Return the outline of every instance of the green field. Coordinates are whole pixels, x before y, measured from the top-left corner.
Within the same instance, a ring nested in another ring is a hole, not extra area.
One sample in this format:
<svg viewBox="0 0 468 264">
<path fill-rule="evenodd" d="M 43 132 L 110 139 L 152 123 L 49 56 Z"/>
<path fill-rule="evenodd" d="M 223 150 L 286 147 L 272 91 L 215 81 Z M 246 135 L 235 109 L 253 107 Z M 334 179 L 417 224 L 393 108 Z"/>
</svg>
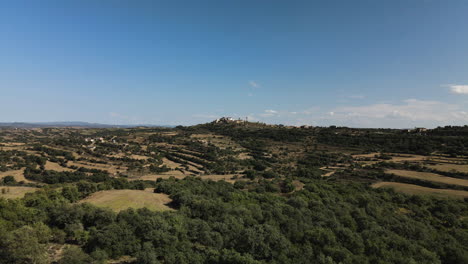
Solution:
<svg viewBox="0 0 468 264">
<path fill-rule="evenodd" d="M 90 203 L 99 207 L 109 208 L 115 211 L 119 211 L 124 210 L 130 208 L 147 208 L 151 210 L 160 211 L 173 210 L 166 205 L 172 201 L 166 194 L 153 193 L 151 188 L 146 190 L 115 190 L 103 191 L 97 192 L 86 198 L 80 201 L 80 203 Z"/>
</svg>

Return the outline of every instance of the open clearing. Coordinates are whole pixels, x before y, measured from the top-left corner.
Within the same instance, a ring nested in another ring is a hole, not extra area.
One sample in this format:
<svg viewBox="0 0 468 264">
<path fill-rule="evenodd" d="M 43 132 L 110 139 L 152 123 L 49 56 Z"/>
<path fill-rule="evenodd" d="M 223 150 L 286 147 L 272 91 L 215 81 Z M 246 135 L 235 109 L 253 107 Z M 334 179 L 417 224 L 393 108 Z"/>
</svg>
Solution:
<svg viewBox="0 0 468 264">
<path fill-rule="evenodd" d="M 69 161 L 67 166 L 85 167 L 83 168 L 94 169 L 105 170 L 112 174 L 120 173 L 126 171 L 126 168 L 122 166 L 117 166 L 108 164 L 94 163 L 78 161 Z"/>
<path fill-rule="evenodd" d="M 231 179 L 235 176 L 238 176 L 239 179 L 242 175 L 234 174 L 230 174 L 220 175 L 212 174 L 210 175 L 201 175 L 200 178 L 206 180 L 210 180 L 217 181 L 224 180 L 227 182 L 234 183 L 235 181 L 235 179 Z"/>
<path fill-rule="evenodd" d="M 24 187 L 10 186 L 1 186 L 0 189 L 0 197 L 8 199 L 22 198 L 27 193 L 34 192 L 38 189 L 37 188 L 31 187 Z"/>
<path fill-rule="evenodd" d="M 145 190 L 116 190 L 102 191 L 94 193 L 90 196 L 80 201 L 80 203 L 90 203 L 99 207 L 104 207 L 109 208 L 115 211 L 119 211 L 131 208 L 147 208 L 151 210 L 161 211 L 174 210 L 166 205 L 172 201 L 167 194 L 152 193 L 154 189 L 150 188 Z"/>
<path fill-rule="evenodd" d="M 165 164 L 168 168 L 175 169 L 181 166 L 181 164 L 177 163 L 166 158 L 162 158 L 163 164 L 164 166 Z"/>
<path fill-rule="evenodd" d="M 23 168 L 19 170 L 5 171 L 7 172 L 0 172 L 0 179 L 6 176 L 13 176 L 17 182 L 19 182 L 23 181 L 27 183 L 31 183 L 33 182 L 29 180 L 24 177 L 24 168 Z"/>
<path fill-rule="evenodd" d="M 398 176 L 423 180 L 442 183 L 447 184 L 457 185 L 464 186 L 468 186 L 468 180 L 454 178 L 442 176 L 438 174 L 425 172 L 412 171 L 404 170 L 386 170 L 386 173 L 394 174 Z"/>
<path fill-rule="evenodd" d="M 468 197 L 468 192 L 466 191 L 457 190 L 443 189 L 439 189 L 424 187 L 418 185 L 402 183 L 394 182 L 378 182 L 380 183 L 375 183 L 370 186 L 373 188 L 393 188 L 395 191 L 408 194 L 415 195 L 432 195 L 442 197 L 449 197 L 461 199 Z"/>
<path fill-rule="evenodd" d="M 63 167 L 59 164 L 54 162 L 46 161 L 45 168 L 47 170 L 52 170 L 61 172 L 64 171 L 74 171 L 74 170 L 69 168 Z"/>
</svg>

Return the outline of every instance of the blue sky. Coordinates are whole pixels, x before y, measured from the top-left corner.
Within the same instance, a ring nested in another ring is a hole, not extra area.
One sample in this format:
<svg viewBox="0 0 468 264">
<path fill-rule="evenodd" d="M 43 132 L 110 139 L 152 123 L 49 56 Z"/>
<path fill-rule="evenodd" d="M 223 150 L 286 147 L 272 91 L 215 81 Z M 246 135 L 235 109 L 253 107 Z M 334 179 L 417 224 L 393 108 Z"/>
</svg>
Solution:
<svg viewBox="0 0 468 264">
<path fill-rule="evenodd" d="M 254 121 L 299 125 L 343 125 L 357 127 L 406 127 L 468 124 L 468 0 L 437 1 L 426 0 L 362 1 L 146 1 L 89 0 L 77 1 L 15 1 L 0 1 L 0 122 L 81 121 L 115 124 L 154 124 L 187 125 L 206 122 L 221 116 L 246 117 Z"/>
</svg>

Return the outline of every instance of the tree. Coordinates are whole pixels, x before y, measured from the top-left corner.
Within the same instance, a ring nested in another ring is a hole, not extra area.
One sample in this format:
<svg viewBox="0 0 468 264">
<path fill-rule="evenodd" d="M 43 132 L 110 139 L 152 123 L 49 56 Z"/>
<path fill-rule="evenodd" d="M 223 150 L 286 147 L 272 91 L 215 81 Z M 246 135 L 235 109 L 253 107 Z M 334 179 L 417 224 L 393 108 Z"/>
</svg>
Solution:
<svg viewBox="0 0 468 264">
<path fill-rule="evenodd" d="M 12 176 L 5 176 L 3 179 L 3 183 L 7 185 L 16 183 L 16 181 L 14 177 Z"/>
<path fill-rule="evenodd" d="M 4 263 L 25 264 L 33 263 L 38 264 L 47 263 L 46 246 L 45 244 L 40 243 L 40 239 L 38 237 L 38 233 L 33 227 L 29 226 L 24 226 L 7 234 L 0 242 L 0 263 Z"/>
<path fill-rule="evenodd" d="M 160 263 L 157 261 L 157 257 L 153 244 L 150 242 L 145 242 L 143 245 L 142 250 L 138 252 L 137 263 L 144 264 L 153 264 Z"/>
<path fill-rule="evenodd" d="M 62 195 L 66 198 L 71 202 L 75 202 L 79 200 L 80 198 L 80 194 L 77 187 L 75 186 L 64 186 L 62 190 Z"/>
<path fill-rule="evenodd" d="M 75 246 L 72 246 L 68 247 L 64 250 L 63 255 L 59 262 L 59 264 L 86 264 L 91 263 L 92 259 L 88 254 L 84 253 L 82 249 L 79 247 Z"/>
</svg>

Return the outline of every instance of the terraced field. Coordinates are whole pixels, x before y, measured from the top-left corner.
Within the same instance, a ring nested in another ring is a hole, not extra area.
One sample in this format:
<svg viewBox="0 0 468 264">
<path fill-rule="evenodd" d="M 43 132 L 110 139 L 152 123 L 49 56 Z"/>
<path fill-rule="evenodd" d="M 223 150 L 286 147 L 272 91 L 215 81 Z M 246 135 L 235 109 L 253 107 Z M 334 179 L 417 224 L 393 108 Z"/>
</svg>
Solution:
<svg viewBox="0 0 468 264">
<path fill-rule="evenodd" d="M 416 179 L 435 182 L 441 183 L 448 184 L 463 186 L 467 187 L 468 185 L 468 180 L 447 177 L 437 174 L 433 173 L 423 172 L 404 170 L 386 170 L 386 173 L 393 174 L 397 175 L 397 176 Z"/>
<path fill-rule="evenodd" d="M 427 167 L 441 171 L 451 172 L 456 171 L 466 173 L 468 173 L 468 165 L 466 164 L 463 165 L 459 164 L 454 164 L 440 163 L 442 164 L 431 165 L 427 165 Z"/>
<path fill-rule="evenodd" d="M 57 163 L 56 162 L 46 161 L 45 168 L 46 170 L 63 171 L 75 171 L 72 169 L 64 167 Z"/>
<path fill-rule="evenodd" d="M 393 188 L 395 191 L 408 194 L 415 195 L 431 195 L 441 197 L 448 197 L 460 199 L 468 198 L 468 192 L 466 191 L 446 189 L 442 189 L 430 188 L 412 184 L 401 183 L 395 182 L 379 182 L 371 185 L 372 188 Z"/>
</svg>

